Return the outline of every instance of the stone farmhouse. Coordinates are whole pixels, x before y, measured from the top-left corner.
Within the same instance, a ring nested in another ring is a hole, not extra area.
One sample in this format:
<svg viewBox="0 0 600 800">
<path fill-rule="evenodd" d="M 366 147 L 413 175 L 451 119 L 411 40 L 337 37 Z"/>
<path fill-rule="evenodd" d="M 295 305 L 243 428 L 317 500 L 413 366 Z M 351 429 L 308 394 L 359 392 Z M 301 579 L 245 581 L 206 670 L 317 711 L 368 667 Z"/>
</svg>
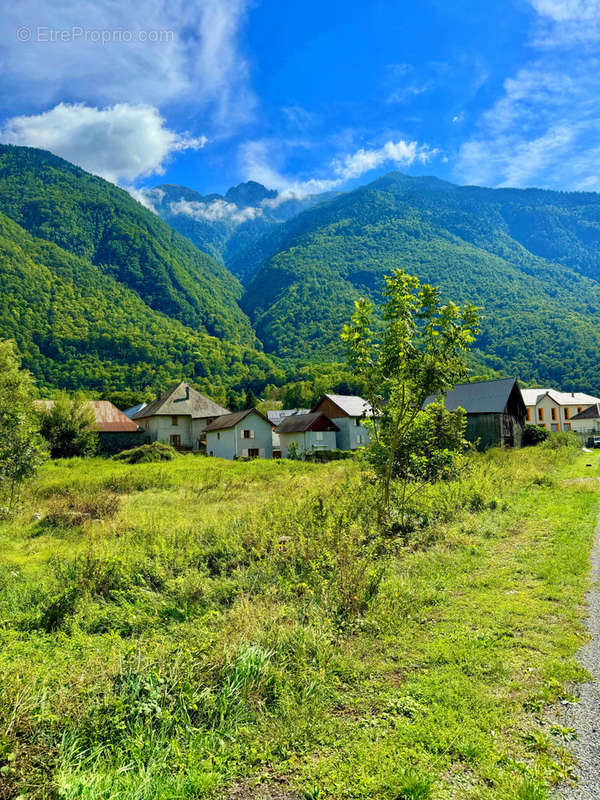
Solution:
<svg viewBox="0 0 600 800">
<path fill-rule="evenodd" d="M 160 441 L 170 444 L 177 449 L 199 451 L 203 450 L 205 446 L 204 429 L 216 418 L 230 413 L 228 409 L 221 406 L 199 392 L 184 381 L 169 389 L 152 402 L 144 406 L 132 416 L 132 421 L 142 426 L 151 441 Z"/>
</svg>

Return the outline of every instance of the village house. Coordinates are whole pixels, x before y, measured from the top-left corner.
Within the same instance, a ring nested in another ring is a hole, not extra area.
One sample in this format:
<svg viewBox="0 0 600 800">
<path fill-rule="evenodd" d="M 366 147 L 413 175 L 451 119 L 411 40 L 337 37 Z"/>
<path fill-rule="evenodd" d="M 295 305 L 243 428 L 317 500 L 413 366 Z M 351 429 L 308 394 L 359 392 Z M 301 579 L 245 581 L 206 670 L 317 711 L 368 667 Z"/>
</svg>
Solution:
<svg viewBox="0 0 600 800">
<path fill-rule="evenodd" d="M 112 454 L 144 444 L 148 439 L 144 430 L 109 401 L 89 400 L 84 404 L 93 411 L 95 422 L 94 427 L 98 434 L 98 452 L 107 455 Z M 42 411 L 51 408 L 54 404 L 54 400 L 35 400 L 36 408 Z"/>
<path fill-rule="evenodd" d="M 584 436 L 591 435 L 596 435 L 600 434 L 600 401 L 589 406 L 571 418 L 572 430 L 576 433 Z"/>
<path fill-rule="evenodd" d="M 349 451 L 364 447 L 369 441 L 369 432 L 363 424 L 365 418 L 372 415 L 371 407 L 367 401 L 358 396 L 325 394 L 313 408 L 311 412 L 323 414 L 336 424 L 337 429 L 336 436 L 336 443 L 337 449 Z"/>
<path fill-rule="evenodd" d="M 155 400 L 142 408 L 131 418 L 143 427 L 151 441 L 157 441 L 169 444 L 177 449 L 200 451 L 204 450 L 204 428 L 216 418 L 229 413 L 228 409 L 221 406 L 199 392 L 185 382 L 181 382 L 166 391 Z"/>
<path fill-rule="evenodd" d="M 206 440 L 206 451 L 208 455 L 232 460 L 241 457 L 271 459 L 273 454 L 272 439 L 273 424 L 254 408 L 247 410 L 223 415 L 216 418 L 204 429 Z"/>
<path fill-rule="evenodd" d="M 522 437 L 526 414 L 525 404 L 518 383 L 514 377 L 495 380 L 458 384 L 444 396 L 444 405 L 449 412 L 461 408 L 465 410 L 467 418 L 465 437 L 468 441 L 477 442 L 478 449 L 484 450 L 493 446 L 518 447 L 522 446 Z M 425 402 L 425 406 L 439 399 L 431 395 Z"/>
<path fill-rule="evenodd" d="M 281 458 L 281 446 L 279 434 L 277 432 L 277 427 L 286 417 L 309 413 L 310 409 L 285 409 L 267 410 L 267 417 L 274 426 L 272 435 L 273 458 Z"/>
<path fill-rule="evenodd" d="M 336 450 L 336 436 L 340 429 L 324 414 L 316 412 L 289 416 L 285 417 L 275 430 L 280 440 L 281 458 L 288 458 L 290 446 L 294 443 L 297 455 L 308 455 L 317 451 Z"/>
<path fill-rule="evenodd" d="M 554 389 L 538 388 L 523 389 L 522 393 L 526 407 L 526 419 L 527 423 L 543 427 L 553 432 L 575 430 L 582 426 L 573 423 L 573 419 L 594 404 L 600 403 L 600 399 L 581 392 L 562 392 Z"/>
</svg>

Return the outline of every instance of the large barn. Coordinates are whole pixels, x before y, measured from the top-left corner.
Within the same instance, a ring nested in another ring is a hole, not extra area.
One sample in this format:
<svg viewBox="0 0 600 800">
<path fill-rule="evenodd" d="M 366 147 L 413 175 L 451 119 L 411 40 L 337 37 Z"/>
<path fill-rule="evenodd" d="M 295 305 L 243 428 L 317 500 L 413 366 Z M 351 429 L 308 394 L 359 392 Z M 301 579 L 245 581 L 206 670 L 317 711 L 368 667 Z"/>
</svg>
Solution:
<svg viewBox="0 0 600 800">
<path fill-rule="evenodd" d="M 462 407 L 466 411 L 467 419 L 466 438 L 473 443 L 477 442 L 478 449 L 483 450 L 493 446 L 520 447 L 522 443 L 522 437 L 526 416 L 526 407 L 517 381 L 514 377 L 501 379 L 460 384 L 445 395 L 445 406 L 450 412 Z M 435 397 L 432 396 L 426 399 L 425 406 L 435 401 Z"/>
</svg>

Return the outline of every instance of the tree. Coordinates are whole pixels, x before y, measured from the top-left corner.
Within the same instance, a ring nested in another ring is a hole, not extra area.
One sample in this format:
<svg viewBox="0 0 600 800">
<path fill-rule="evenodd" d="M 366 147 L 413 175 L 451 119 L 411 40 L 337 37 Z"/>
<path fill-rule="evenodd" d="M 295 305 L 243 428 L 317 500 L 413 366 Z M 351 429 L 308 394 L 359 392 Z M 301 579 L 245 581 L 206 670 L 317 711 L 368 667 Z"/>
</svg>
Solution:
<svg viewBox="0 0 600 800">
<path fill-rule="evenodd" d="M 39 434 L 36 410 L 34 403 L 34 383 L 28 372 L 20 369 L 20 362 L 10 341 L 0 341 L 0 489 L 5 497 L 10 510 L 18 499 L 22 483 L 33 476 L 45 458 L 44 443 Z"/>
<path fill-rule="evenodd" d="M 98 441 L 98 435 L 94 428 L 95 424 L 95 417 L 93 411 L 87 403 L 85 399 L 78 395 L 71 397 L 66 393 L 60 393 L 48 408 L 40 413 L 40 431 L 48 443 L 52 458 L 83 457 L 94 455 L 97 449 Z"/>
<path fill-rule="evenodd" d="M 441 396 L 467 375 L 465 356 L 479 331 L 479 316 L 476 308 L 469 304 L 462 309 L 453 303 L 442 304 L 437 289 L 398 269 L 385 279 L 383 319 L 384 325 L 381 335 L 377 337 L 373 325 L 373 304 L 363 299 L 357 301 L 351 322 L 343 328 L 342 337 L 347 349 L 349 362 L 365 386 L 365 395 L 371 406 L 371 442 L 367 450 L 367 457 L 373 466 L 380 488 L 380 520 L 384 525 L 390 523 L 390 503 L 392 480 L 400 480 L 399 504 L 401 524 L 404 524 L 408 501 L 412 496 L 411 483 L 421 484 L 437 479 L 452 470 L 453 455 L 463 443 L 464 421 L 459 415 L 450 418 L 447 411 L 438 405 L 435 409 L 424 409 L 425 400 L 431 396 Z"/>
</svg>

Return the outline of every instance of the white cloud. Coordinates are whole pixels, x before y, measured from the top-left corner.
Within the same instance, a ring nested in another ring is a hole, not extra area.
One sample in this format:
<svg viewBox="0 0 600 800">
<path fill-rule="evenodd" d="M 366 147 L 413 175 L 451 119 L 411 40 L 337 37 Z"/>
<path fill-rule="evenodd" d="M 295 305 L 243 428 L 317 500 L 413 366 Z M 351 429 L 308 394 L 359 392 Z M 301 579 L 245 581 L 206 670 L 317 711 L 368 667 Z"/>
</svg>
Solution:
<svg viewBox="0 0 600 800">
<path fill-rule="evenodd" d="M 264 206 L 275 207 L 287 200 L 330 191 L 338 188 L 348 181 L 387 163 L 397 166 L 409 166 L 416 162 L 425 163 L 438 153 L 437 149 L 404 140 L 389 141 L 379 148 L 369 149 L 361 148 L 351 153 L 337 156 L 331 161 L 329 168 L 331 177 L 298 180 L 286 176 L 273 167 L 273 150 L 277 150 L 278 145 L 265 140 L 245 142 L 241 150 L 242 167 L 246 180 L 255 180 L 270 188 L 278 190 L 279 194 L 275 199 L 263 201 Z"/>
<path fill-rule="evenodd" d="M 184 150 L 201 148 L 206 142 L 206 137 L 192 137 L 169 130 L 156 108 L 146 105 L 117 104 L 109 108 L 101 109 L 78 104 L 61 103 L 49 111 L 35 115 L 13 117 L 6 122 L 0 131 L 0 140 L 6 143 L 30 146 L 45 149 L 111 181 L 130 183 L 143 176 L 162 173 L 166 162 L 173 153 Z"/>
<path fill-rule="evenodd" d="M 199 221 L 230 221 L 237 224 L 262 216 L 263 212 L 261 208 L 249 206 L 241 208 L 222 199 L 216 199 L 208 203 L 196 201 L 188 201 L 183 198 L 170 203 L 170 213 L 185 215 Z"/>
<path fill-rule="evenodd" d="M 600 0 L 530 0 L 538 15 L 531 37 L 532 57 L 516 74 L 505 81 L 502 96 L 480 118 L 474 135 L 461 146 L 455 172 L 460 180 L 472 183 L 502 186 L 540 186 L 559 189 L 600 189 L 598 164 L 600 152 Z"/>
<path fill-rule="evenodd" d="M 252 113 L 255 101 L 248 82 L 248 66 L 240 50 L 238 38 L 250 0 L 142 0 L 136 3 L 117 3 L 110 0 L 63 0 L 59 3 L 41 3 L 37 0 L 20 0 L 16 3 L 6 5 L 0 18 L 0 39 L 3 45 L 0 61 L 0 93 L 14 107 L 19 103 L 30 108 L 44 108 L 66 99 L 104 106 L 132 101 L 161 106 L 167 103 L 194 103 L 194 109 L 211 110 L 216 125 L 226 121 L 229 128 Z"/>
</svg>

